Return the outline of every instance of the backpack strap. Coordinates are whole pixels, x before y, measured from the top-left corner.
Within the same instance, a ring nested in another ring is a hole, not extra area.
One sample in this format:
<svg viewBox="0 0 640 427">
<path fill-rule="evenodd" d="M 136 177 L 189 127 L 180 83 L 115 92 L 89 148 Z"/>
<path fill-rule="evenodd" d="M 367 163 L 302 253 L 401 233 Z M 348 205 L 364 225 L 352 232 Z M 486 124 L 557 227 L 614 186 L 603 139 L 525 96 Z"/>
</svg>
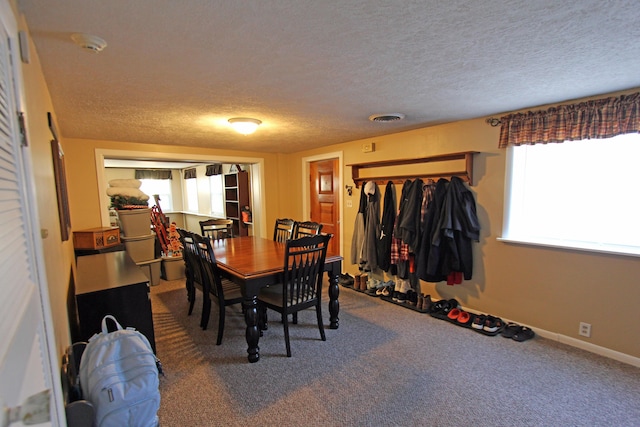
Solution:
<svg viewBox="0 0 640 427">
<path fill-rule="evenodd" d="M 122 330 L 123 328 L 118 322 L 113 315 L 105 315 L 103 319 L 101 325 L 102 333 L 104 334 L 108 334 L 109 332 L 107 323 L 107 319 L 111 319 L 115 325 L 117 329 L 118 330 Z"/>
</svg>

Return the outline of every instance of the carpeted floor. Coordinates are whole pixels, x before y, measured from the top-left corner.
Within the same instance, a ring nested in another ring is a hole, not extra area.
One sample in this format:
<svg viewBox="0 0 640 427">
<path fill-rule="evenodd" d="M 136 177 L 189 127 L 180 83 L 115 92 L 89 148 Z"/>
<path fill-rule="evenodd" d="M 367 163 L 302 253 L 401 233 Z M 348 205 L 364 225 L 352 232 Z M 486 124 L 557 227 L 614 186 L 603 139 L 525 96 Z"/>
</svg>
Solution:
<svg viewBox="0 0 640 427">
<path fill-rule="evenodd" d="M 217 308 L 214 304 L 208 331 L 200 330 L 201 298 L 199 294 L 194 313 L 188 317 L 184 281 L 161 281 L 151 292 L 158 355 L 167 374 L 161 381 L 162 405 L 159 413 L 162 426 L 400 426 L 640 426 L 640 369 L 539 337 L 520 343 L 499 336 L 489 337 L 349 289 L 340 288 L 340 329 L 331 331 L 326 325 L 327 342 L 321 342 L 313 309 L 301 313 L 298 324 L 290 328 L 293 358 L 286 357 L 282 326 L 276 313 L 270 312 L 270 328 L 260 340 L 261 361 L 252 365 L 247 360 L 244 322 L 239 305 L 228 308 L 223 345 L 216 346 Z M 324 298 L 324 323 L 328 326 L 328 309 Z"/>
</svg>

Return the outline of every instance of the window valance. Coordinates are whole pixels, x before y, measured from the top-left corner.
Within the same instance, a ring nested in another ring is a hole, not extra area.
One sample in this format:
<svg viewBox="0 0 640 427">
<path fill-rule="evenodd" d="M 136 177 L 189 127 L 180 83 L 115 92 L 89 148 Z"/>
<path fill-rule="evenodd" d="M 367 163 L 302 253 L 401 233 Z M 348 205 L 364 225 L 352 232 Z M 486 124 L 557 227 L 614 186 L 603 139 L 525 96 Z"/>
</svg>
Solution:
<svg viewBox="0 0 640 427">
<path fill-rule="evenodd" d="M 172 173 L 170 169 L 143 169 L 141 170 L 135 170 L 135 179 L 172 179 Z"/>
<path fill-rule="evenodd" d="M 640 133 L 640 93 L 633 94 L 588 101 L 575 104 L 560 105 L 547 110 L 506 115 L 500 119 L 501 127 L 499 147 L 504 148 L 510 145 L 514 145 L 562 142 L 568 140 L 595 139 L 603 139 L 626 133 Z"/>
<path fill-rule="evenodd" d="M 191 179 L 196 178 L 196 168 L 190 168 L 184 170 L 184 179 Z"/>
<path fill-rule="evenodd" d="M 206 166 L 206 170 L 205 175 L 207 176 L 218 175 L 222 174 L 222 169 L 223 165 L 221 164 L 212 164 Z"/>
</svg>

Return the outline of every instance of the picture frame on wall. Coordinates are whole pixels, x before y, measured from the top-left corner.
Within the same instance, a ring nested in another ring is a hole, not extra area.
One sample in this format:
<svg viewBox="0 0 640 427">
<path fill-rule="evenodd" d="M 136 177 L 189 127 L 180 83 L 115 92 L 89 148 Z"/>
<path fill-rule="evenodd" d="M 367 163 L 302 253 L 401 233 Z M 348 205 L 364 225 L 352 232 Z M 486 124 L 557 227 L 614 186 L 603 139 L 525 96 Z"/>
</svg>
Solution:
<svg viewBox="0 0 640 427">
<path fill-rule="evenodd" d="M 51 113 L 48 113 L 48 119 L 49 127 L 54 138 L 51 141 L 51 146 L 54 174 L 57 198 L 61 237 L 61 241 L 67 241 L 69 238 L 71 227 L 67 185 L 65 167 L 64 152 L 58 140 L 54 124 L 52 118 Z"/>
</svg>

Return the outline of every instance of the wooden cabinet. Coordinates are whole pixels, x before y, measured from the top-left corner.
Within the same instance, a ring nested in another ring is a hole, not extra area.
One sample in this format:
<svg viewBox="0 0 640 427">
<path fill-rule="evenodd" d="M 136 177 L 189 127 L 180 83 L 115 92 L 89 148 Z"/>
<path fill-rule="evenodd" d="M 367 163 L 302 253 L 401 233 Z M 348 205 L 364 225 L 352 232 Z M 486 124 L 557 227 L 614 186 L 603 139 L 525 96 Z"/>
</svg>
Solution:
<svg viewBox="0 0 640 427">
<path fill-rule="evenodd" d="M 242 208 L 249 205 L 249 187 L 248 172 L 241 171 L 236 173 L 224 174 L 225 209 L 227 218 L 233 220 L 234 224 L 234 236 L 244 236 L 248 235 L 248 226 L 242 220 Z"/>
<path fill-rule="evenodd" d="M 79 328 L 80 340 L 86 341 L 94 334 L 100 332 L 102 318 L 108 314 L 113 315 L 123 327 L 133 327 L 146 336 L 155 352 L 155 339 L 151 306 L 149 295 L 149 281 L 142 271 L 133 261 L 125 251 L 80 256 L 77 261 L 77 278 L 75 290 Z"/>
</svg>

